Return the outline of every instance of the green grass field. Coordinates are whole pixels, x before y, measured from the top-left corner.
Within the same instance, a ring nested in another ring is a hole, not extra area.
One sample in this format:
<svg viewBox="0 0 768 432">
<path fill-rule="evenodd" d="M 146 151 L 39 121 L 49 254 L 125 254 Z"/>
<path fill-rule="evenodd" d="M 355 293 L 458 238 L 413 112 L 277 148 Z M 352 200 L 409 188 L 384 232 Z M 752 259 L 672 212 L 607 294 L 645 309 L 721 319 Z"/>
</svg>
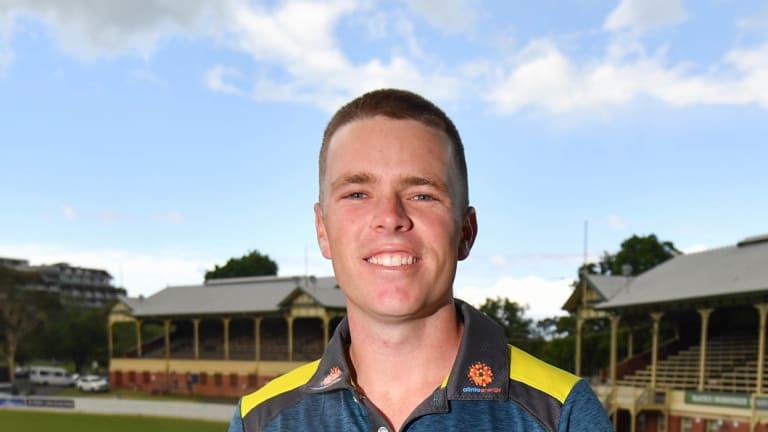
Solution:
<svg viewBox="0 0 768 432">
<path fill-rule="evenodd" d="M 137 416 L 107 415 L 94 415 L 74 413 L 58 413 L 42 411 L 26 411 L 0 410 L 0 430 L 4 431 L 45 432 L 51 431 L 64 432 L 100 432 L 104 431 L 115 432 L 162 432 L 224 432 L 228 428 L 226 423 L 168 418 Z"/>
</svg>

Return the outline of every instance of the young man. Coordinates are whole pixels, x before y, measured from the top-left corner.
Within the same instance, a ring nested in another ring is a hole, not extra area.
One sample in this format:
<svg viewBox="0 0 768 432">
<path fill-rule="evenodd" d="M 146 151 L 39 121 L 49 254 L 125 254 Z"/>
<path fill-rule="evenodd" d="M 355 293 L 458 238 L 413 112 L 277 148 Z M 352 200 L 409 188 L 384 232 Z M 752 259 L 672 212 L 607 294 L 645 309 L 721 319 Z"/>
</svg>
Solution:
<svg viewBox="0 0 768 432">
<path fill-rule="evenodd" d="M 326 128 L 320 154 L 320 198 L 314 209 L 317 237 L 322 254 L 332 261 L 336 278 L 346 297 L 347 317 L 338 327 L 322 358 L 274 380 L 257 391 L 241 399 L 229 431 L 436 431 L 441 430 L 508 431 L 606 431 L 613 430 L 603 409 L 586 381 L 548 365 L 507 344 L 503 330 L 473 307 L 453 298 L 452 288 L 457 262 L 468 257 L 477 233 L 476 212 L 468 203 L 467 171 L 462 142 L 453 123 L 440 109 L 422 97 L 406 91 L 389 89 L 364 94 L 339 110 Z"/>
</svg>

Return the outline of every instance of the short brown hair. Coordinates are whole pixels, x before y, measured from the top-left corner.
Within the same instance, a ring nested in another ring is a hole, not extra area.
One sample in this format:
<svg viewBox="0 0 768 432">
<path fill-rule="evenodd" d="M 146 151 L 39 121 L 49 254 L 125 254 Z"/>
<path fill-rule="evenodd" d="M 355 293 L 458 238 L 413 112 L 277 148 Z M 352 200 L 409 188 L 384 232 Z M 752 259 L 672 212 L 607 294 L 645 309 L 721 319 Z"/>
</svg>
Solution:
<svg viewBox="0 0 768 432">
<path fill-rule="evenodd" d="M 381 115 L 392 119 L 405 120 L 414 120 L 445 133 L 449 138 L 451 145 L 451 150 L 450 154 L 460 179 L 461 188 L 458 203 L 460 209 L 465 210 L 469 205 L 467 168 L 463 145 L 458 131 L 451 119 L 438 107 L 430 101 L 416 93 L 399 89 L 380 89 L 363 94 L 340 108 L 330 120 L 324 132 L 319 158 L 320 199 L 322 202 L 322 184 L 326 171 L 326 162 L 328 147 L 331 139 L 338 129 L 354 121 Z"/>
</svg>

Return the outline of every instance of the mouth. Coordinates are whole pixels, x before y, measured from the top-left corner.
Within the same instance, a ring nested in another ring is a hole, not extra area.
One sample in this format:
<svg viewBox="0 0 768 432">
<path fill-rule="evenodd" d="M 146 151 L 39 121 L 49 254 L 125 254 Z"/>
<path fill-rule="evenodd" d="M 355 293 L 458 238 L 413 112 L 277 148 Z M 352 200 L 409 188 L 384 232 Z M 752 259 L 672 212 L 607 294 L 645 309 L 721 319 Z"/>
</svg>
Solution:
<svg viewBox="0 0 768 432">
<path fill-rule="evenodd" d="M 401 254 L 377 254 L 377 255 L 366 258 L 365 261 L 371 264 L 387 267 L 401 267 L 415 264 L 420 260 L 416 257 L 411 255 Z"/>
</svg>

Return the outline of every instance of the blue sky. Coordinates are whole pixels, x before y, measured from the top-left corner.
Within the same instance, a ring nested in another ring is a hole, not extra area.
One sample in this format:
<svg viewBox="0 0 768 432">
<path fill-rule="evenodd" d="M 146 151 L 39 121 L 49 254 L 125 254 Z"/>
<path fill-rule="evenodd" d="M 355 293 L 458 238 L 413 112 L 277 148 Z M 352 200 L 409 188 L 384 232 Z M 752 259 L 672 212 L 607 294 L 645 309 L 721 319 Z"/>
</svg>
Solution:
<svg viewBox="0 0 768 432">
<path fill-rule="evenodd" d="M 557 314 L 584 255 L 584 223 L 588 221 L 588 255 L 593 261 L 633 234 L 654 234 L 688 252 L 730 245 L 748 236 L 767 233 L 768 195 L 768 5 L 755 1 L 596 0 L 471 2 L 462 0 L 354 1 L 170 1 L 0 0 L 0 256 L 26 259 L 35 264 L 64 261 L 74 265 L 107 269 L 130 295 L 151 295 L 167 285 L 201 283 L 204 271 L 255 248 L 278 262 L 281 275 L 333 274 L 316 246 L 312 210 L 317 194 L 317 152 L 325 123 L 338 106 L 368 89 L 395 86 L 418 91 L 441 105 L 455 121 L 465 142 L 470 174 L 470 201 L 478 210 L 479 236 L 471 257 L 459 265 L 455 294 L 477 304 L 489 296 L 506 296 L 530 307 L 533 318 Z"/>
</svg>

